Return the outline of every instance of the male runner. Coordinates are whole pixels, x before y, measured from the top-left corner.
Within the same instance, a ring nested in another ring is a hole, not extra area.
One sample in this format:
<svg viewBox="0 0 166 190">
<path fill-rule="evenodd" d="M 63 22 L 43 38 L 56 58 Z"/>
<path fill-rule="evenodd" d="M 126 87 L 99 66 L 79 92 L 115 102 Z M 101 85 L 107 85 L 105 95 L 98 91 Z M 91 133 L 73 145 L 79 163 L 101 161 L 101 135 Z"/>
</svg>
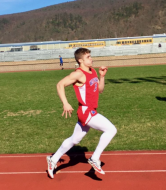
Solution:
<svg viewBox="0 0 166 190">
<path fill-rule="evenodd" d="M 60 98 L 63 104 L 63 111 L 62 116 L 68 117 L 69 114 L 70 118 L 73 111 L 72 106 L 68 102 L 65 93 L 65 87 L 73 84 L 74 89 L 78 100 L 79 106 L 77 112 L 78 118 L 78 122 L 76 123 L 74 131 L 71 137 L 67 138 L 62 144 L 58 150 L 57 150 L 53 156 L 47 156 L 48 169 L 48 173 L 51 178 L 54 178 L 53 171 L 57 167 L 57 163 L 61 156 L 67 152 L 71 148 L 75 145 L 79 143 L 89 130 L 91 128 L 98 130 L 103 131 L 98 144 L 92 156 L 88 159 L 88 163 L 98 172 L 102 174 L 105 174 L 101 167 L 100 156 L 103 151 L 110 142 L 115 135 L 117 131 L 114 125 L 106 118 L 102 114 L 97 113 L 98 101 L 99 93 L 102 93 L 104 89 L 104 81 L 105 75 L 107 71 L 107 68 L 103 66 L 99 68 L 100 79 L 98 79 L 96 71 L 92 67 L 92 59 L 90 53 L 91 51 L 85 48 L 80 48 L 75 51 L 75 58 L 80 67 L 58 82 L 57 87 L 57 91 Z"/>
<path fill-rule="evenodd" d="M 62 70 L 64 69 L 63 66 L 63 60 L 61 56 L 59 54 L 60 66 Z"/>
</svg>

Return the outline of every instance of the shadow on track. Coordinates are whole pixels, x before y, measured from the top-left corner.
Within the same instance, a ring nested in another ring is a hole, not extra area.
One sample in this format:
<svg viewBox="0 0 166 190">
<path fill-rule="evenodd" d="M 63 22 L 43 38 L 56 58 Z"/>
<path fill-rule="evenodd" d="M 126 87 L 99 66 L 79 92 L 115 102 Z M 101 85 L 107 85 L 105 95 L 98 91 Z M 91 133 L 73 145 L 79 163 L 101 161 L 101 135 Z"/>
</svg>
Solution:
<svg viewBox="0 0 166 190">
<path fill-rule="evenodd" d="M 61 165 L 57 167 L 54 171 L 54 174 L 59 173 L 57 172 L 68 167 L 70 167 L 76 165 L 80 163 L 84 163 L 88 164 L 88 160 L 85 155 L 85 152 L 88 152 L 88 149 L 85 147 L 75 146 L 69 150 L 66 154 L 67 155 L 68 155 L 70 159 L 68 163 L 63 164 L 64 160 L 65 161 L 64 159 L 60 159 L 59 162 L 62 163 Z M 93 179 L 94 180 L 102 181 L 102 179 L 96 176 L 98 175 L 95 174 L 95 170 L 91 167 L 91 169 L 87 172 L 83 175 L 85 175 Z M 104 164 L 102 161 L 101 166 L 105 165 Z"/>
</svg>

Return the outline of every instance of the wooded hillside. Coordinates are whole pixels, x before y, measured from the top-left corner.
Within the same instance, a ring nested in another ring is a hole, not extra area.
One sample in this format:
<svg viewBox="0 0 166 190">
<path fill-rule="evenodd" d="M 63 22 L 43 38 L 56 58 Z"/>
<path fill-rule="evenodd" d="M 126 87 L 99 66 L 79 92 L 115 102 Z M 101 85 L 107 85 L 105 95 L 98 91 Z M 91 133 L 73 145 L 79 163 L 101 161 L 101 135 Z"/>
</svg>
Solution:
<svg viewBox="0 0 166 190">
<path fill-rule="evenodd" d="M 0 16 L 0 43 L 6 43 L 29 42 L 40 41 L 63 40 L 92 39 L 108 38 L 132 36 L 139 36 L 143 35 L 146 36 L 155 34 L 166 33 L 166 0 L 76 0 L 76 1 L 64 3 L 47 7 L 40 9 L 22 13 Z"/>
</svg>

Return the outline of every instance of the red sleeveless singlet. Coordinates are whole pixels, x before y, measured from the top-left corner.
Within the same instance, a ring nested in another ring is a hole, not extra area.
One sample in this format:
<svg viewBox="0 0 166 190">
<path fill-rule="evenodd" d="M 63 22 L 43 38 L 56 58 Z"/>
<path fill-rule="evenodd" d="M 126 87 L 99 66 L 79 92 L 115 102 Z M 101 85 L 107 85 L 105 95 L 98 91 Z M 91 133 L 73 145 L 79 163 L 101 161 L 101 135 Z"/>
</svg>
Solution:
<svg viewBox="0 0 166 190">
<path fill-rule="evenodd" d="M 97 114 L 96 108 L 98 107 L 98 100 L 99 96 L 98 83 L 99 81 L 96 72 L 92 67 L 91 69 L 91 73 L 89 73 L 85 71 L 80 68 L 77 68 L 80 70 L 85 74 L 86 78 L 86 82 L 81 86 L 73 85 L 76 95 L 79 105 L 77 112 L 78 118 L 78 120 L 83 126 L 87 124 L 93 116 Z"/>
</svg>

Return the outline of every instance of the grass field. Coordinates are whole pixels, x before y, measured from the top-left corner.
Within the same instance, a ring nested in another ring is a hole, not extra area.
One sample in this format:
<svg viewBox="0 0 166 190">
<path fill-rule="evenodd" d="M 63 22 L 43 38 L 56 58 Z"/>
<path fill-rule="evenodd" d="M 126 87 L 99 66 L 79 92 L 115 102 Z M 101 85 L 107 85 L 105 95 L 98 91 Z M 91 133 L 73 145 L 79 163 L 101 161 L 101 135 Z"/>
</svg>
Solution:
<svg viewBox="0 0 166 190">
<path fill-rule="evenodd" d="M 77 109 L 77 102 L 72 85 L 66 88 L 66 93 L 69 103 L 74 107 L 74 112 L 71 118 L 66 119 L 61 117 L 62 111 L 62 105 L 56 91 L 56 83 L 73 70 L 59 70 L 57 71 L 29 72 L 17 73 L 0 73 L 0 153 L 36 153 L 55 152 L 65 138 L 69 137 L 72 133 L 77 119 L 76 113 Z M 98 112 L 107 117 L 116 127 L 118 132 L 106 150 L 166 150 L 166 65 L 159 65 L 157 66 L 125 67 L 121 68 L 109 68 L 106 76 L 104 93 L 100 95 Z M 86 147 L 88 151 L 93 151 L 98 142 L 101 132 L 91 129 L 84 139 L 80 142 L 79 146 Z"/>
</svg>

